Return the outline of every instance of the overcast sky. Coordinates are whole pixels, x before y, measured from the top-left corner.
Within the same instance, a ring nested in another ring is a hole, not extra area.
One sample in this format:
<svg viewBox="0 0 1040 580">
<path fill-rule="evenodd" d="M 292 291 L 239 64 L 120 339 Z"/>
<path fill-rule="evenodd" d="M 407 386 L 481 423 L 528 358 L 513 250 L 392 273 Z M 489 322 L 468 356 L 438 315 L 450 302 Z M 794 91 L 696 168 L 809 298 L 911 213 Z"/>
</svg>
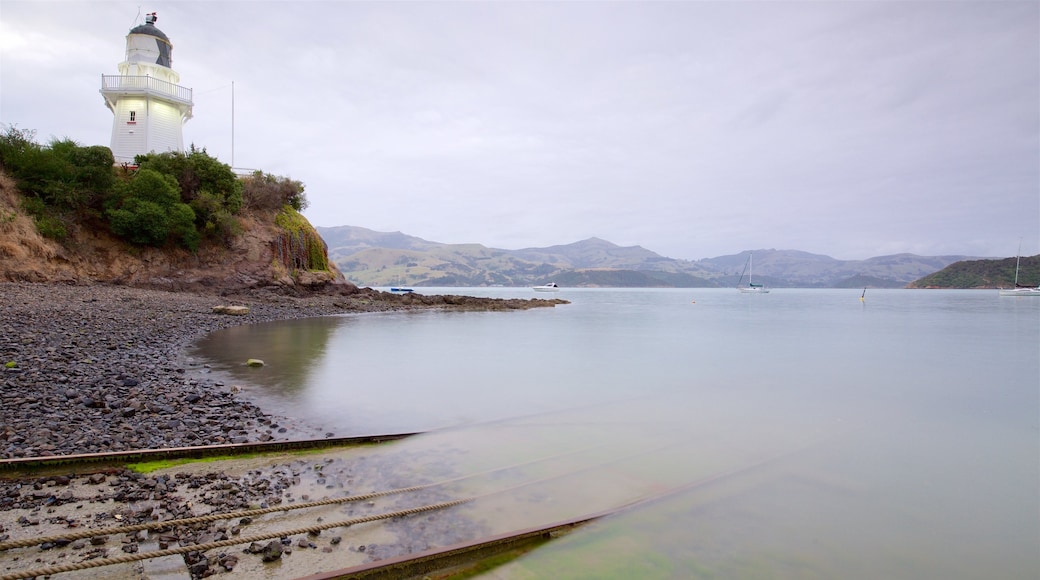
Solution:
<svg viewBox="0 0 1040 580">
<path fill-rule="evenodd" d="M 624 246 L 638 245 L 672 258 L 698 259 L 764 248 L 802 250 L 848 260 L 905 252 L 926 255 L 1013 256 L 1022 237 L 1024 255 L 1040 253 L 1040 2 L 1011 2 L 51 2 L 0 2 L 0 122 L 35 131 L 40 142 L 67 137 L 85 145 L 110 145 L 112 117 L 99 92 L 102 74 L 118 74 L 127 32 L 153 10 L 173 45 L 173 67 L 194 93 L 194 117 L 184 126 L 184 138 L 228 164 L 301 180 L 311 206 L 304 214 L 317 226 L 349 225 L 410 234 L 434 241 L 514 249 L 564 244 L 595 236 Z"/>
</svg>

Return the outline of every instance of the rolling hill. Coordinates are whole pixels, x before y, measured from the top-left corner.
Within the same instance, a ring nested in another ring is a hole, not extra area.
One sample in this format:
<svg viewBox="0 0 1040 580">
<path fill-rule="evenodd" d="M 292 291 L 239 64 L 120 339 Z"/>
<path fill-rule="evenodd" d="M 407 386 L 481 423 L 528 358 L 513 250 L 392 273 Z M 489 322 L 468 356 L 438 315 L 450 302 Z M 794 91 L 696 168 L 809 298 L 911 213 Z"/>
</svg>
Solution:
<svg viewBox="0 0 1040 580">
<path fill-rule="evenodd" d="M 1015 284 L 1015 276 L 1016 258 L 959 261 L 907 285 L 912 288 L 1012 288 Z M 1021 259 L 1018 281 L 1020 285 L 1036 287 L 1040 284 L 1040 255 L 1028 257 L 1024 255 Z"/>
<path fill-rule="evenodd" d="M 361 286 L 526 286 L 553 281 L 565 286 L 602 287 L 724 287 L 736 285 L 750 252 L 692 261 L 665 257 L 639 246 L 622 247 L 600 238 L 592 238 L 564 245 L 514 250 L 494 249 L 478 244 L 443 244 L 396 232 L 381 232 L 353 226 L 317 227 L 328 246 L 329 257 L 350 281 Z M 962 256 L 925 257 L 903 254 L 851 261 L 798 251 L 769 249 L 754 251 L 755 281 L 778 287 L 902 287 L 966 258 Z"/>
</svg>

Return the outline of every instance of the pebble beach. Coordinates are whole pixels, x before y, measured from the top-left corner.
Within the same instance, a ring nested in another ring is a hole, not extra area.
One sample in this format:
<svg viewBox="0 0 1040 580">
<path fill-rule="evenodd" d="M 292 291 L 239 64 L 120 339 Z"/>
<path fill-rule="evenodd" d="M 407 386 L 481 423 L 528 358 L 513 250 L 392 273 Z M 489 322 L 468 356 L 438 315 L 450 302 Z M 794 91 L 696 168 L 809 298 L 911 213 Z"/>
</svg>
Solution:
<svg viewBox="0 0 1040 580">
<path fill-rule="evenodd" d="M 226 384 L 184 355 L 186 348 L 209 332 L 232 326 L 303 317 L 422 308 L 479 309 L 511 309 L 554 305 L 564 301 L 517 301 L 443 296 L 397 295 L 348 287 L 301 295 L 263 288 L 230 293 L 169 291 L 109 285 L 0 283 L 0 459 L 322 437 L 333 436 L 317 425 L 301 425 L 246 400 L 235 385 Z M 238 474 L 181 472 L 177 477 L 148 476 L 124 470 L 106 475 L 50 476 L 28 480 L 0 480 L 0 541 L 40 533 L 43 525 L 57 530 L 114 523 L 176 518 L 206 510 L 223 511 L 249 505 L 273 505 L 289 500 L 312 465 L 305 462 L 296 467 L 264 468 Z M 35 561 L 87 560 L 119 552 L 133 553 L 147 537 L 139 533 L 111 541 L 67 543 L 30 549 L 47 551 L 47 557 Z M 240 556 L 227 551 L 215 554 L 194 553 L 184 560 L 193 579 L 234 571 Z M 184 545 L 240 533 L 234 525 L 218 524 L 160 538 L 159 543 Z M 375 557 L 376 547 L 339 545 L 339 540 L 329 539 L 321 550 L 345 550 L 366 558 Z M 0 570 L 18 570 L 27 565 L 23 556 L 0 553 Z M 214 312 L 220 306 L 245 306 L 249 312 L 240 316 Z M 282 538 L 279 543 L 317 550 L 317 542 Z M 75 506 L 77 518 L 46 516 L 60 511 L 63 505 Z M 129 577 L 147 577 L 141 564 L 126 569 Z M 277 548 L 272 544 L 249 547 L 257 553 Z"/>
<path fill-rule="evenodd" d="M 7 284 L 0 285 L 0 429 L 0 457 L 8 458 L 261 441 L 291 436 L 274 418 L 247 401 L 235 397 L 232 387 L 194 371 L 182 353 L 192 342 L 212 331 L 230 326 L 283 319 L 395 308 L 396 303 L 380 300 L 377 293 L 360 293 L 355 296 L 322 295 L 300 298 L 267 291 L 231 296 L 149 290 L 103 285 Z M 248 314 L 236 316 L 213 313 L 214 306 L 229 305 L 248 306 Z"/>
</svg>

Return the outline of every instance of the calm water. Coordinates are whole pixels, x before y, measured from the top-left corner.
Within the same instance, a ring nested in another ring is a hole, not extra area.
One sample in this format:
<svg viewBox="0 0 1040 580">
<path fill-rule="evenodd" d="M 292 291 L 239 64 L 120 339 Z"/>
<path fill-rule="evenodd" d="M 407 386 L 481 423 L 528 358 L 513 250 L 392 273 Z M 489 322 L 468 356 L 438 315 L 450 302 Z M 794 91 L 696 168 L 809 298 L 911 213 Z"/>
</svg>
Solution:
<svg viewBox="0 0 1040 580">
<path fill-rule="evenodd" d="M 583 513 L 583 502 L 633 500 L 676 485 L 693 485 L 690 491 L 572 535 L 495 572 L 498 577 L 740 578 L 1035 578 L 1040 569 L 1040 299 L 998 297 L 995 291 L 868 290 L 864 302 L 856 290 L 776 290 L 765 296 L 745 296 L 731 289 L 565 289 L 557 295 L 573 303 L 550 309 L 483 313 L 401 313 L 336 317 L 241 327 L 213 333 L 193 353 L 247 385 L 272 411 L 305 419 L 340 435 L 434 430 L 432 434 L 402 443 L 417 450 L 451 445 L 467 468 L 529 452 L 597 444 L 640 459 L 627 472 L 574 479 L 552 491 L 559 509 L 538 515 L 546 522 Z M 528 288 L 442 289 L 419 292 L 505 297 L 536 297 Z M 266 360 L 262 370 L 242 366 L 248 357 Z M 510 525 L 535 525 L 519 516 Z"/>
</svg>

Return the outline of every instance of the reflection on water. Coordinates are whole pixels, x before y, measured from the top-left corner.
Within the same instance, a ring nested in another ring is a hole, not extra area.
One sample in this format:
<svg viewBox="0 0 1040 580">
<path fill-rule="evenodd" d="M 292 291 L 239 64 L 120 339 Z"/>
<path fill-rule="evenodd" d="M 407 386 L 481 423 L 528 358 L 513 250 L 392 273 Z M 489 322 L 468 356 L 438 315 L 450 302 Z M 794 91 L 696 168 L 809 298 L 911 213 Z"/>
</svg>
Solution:
<svg viewBox="0 0 1040 580">
<path fill-rule="evenodd" d="M 526 467 L 515 481 L 500 475 L 496 485 L 545 478 L 539 486 L 488 497 L 466 509 L 492 533 L 565 519 L 690 485 L 689 491 L 586 528 L 493 573 L 504 578 L 582 577 L 959 578 L 1032 578 L 1040 568 L 1040 428 L 1040 300 L 1001 299 L 988 292 L 876 291 L 862 304 L 856 292 L 779 290 L 765 296 L 697 289 L 695 304 L 688 291 L 616 290 L 563 291 L 571 305 L 516 313 L 411 313 L 295 321 L 213 333 L 197 352 L 218 366 L 268 390 L 299 414 L 330 425 L 341 435 L 440 429 L 394 446 L 394 453 L 436 457 L 442 467 L 461 475 L 558 455 L 555 461 Z M 485 493 L 495 485 L 460 484 L 459 492 Z M 269 364 L 261 370 L 241 367 L 245 358 L 262 358 Z M 483 289 L 490 296 L 519 290 Z M 560 465 L 577 473 L 563 477 Z"/>
<path fill-rule="evenodd" d="M 196 344 L 196 348 L 207 356 L 220 362 L 221 368 L 239 380 L 264 385 L 287 396 L 291 397 L 306 389 L 309 377 L 320 361 L 326 356 L 328 343 L 335 329 L 351 319 L 334 317 L 288 320 L 273 324 L 246 325 L 225 329 L 207 336 Z M 263 367 L 246 367 L 245 362 L 250 359 L 260 359 L 266 363 Z"/>
</svg>

